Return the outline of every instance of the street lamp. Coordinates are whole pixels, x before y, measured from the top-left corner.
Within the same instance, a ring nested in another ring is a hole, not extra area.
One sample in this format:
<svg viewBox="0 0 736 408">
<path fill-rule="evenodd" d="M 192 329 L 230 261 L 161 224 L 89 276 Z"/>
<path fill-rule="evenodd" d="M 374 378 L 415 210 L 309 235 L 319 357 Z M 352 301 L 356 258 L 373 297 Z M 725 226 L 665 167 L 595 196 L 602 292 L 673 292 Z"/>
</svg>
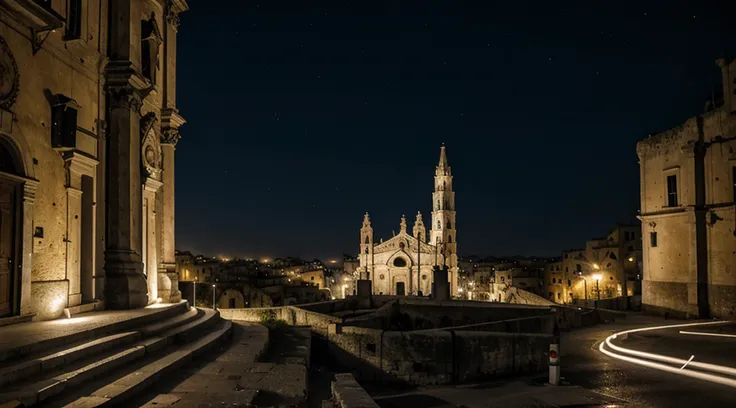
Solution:
<svg viewBox="0 0 736 408">
<path fill-rule="evenodd" d="M 213 291 L 213 310 L 215 310 L 217 309 L 215 301 L 216 293 L 216 284 L 214 284 L 212 285 Z"/>
<path fill-rule="evenodd" d="M 196 288 L 197 278 L 195 275 L 193 282 L 193 305 L 196 309 Z"/>
<path fill-rule="evenodd" d="M 596 282 L 596 285 L 597 299 L 600 300 L 600 294 L 599 283 L 602 278 L 602 275 L 600 274 L 593 274 L 592 277 Z"/>
</svg>

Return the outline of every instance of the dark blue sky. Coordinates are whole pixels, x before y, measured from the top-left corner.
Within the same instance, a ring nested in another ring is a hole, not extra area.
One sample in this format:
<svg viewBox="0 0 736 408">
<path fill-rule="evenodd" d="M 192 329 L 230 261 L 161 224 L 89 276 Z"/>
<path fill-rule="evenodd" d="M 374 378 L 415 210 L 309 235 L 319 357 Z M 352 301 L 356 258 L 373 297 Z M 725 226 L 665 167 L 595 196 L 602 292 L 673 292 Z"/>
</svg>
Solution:
<svg viewBox="0 0 736 408">
<path fill-rule="evenodd" d="M 434 167 L 444 141 L 455 178 L 459 254 L 557 255 L 562 249 L 582 246 L 586 239 L 605 234 L 612 224 L 632 218 L 639 206 L 639 172 L 634 144 L 651 132 L 671 127 L 700 112 L 714 89 L 720 89 L 720 77 L 714 61 L 722 55 L 736 55 L 734 8 L 721 1 L 664 2 L 630 1 L 605 2 L 515 1 L 352 1 L 326 2 L 241 0 L 234 2 L 190 1 L 191 10 L 183 15 L 178 44 L 178 107 L 187 121 L 177 151 L 177 248 L 213 255 L 333 257 L 357 252 L 363 212 L 370 212 L 377 237 L 389 238 L 404 213 L 411 222 L 418 209 L 429 219 Z"/>
</svg>

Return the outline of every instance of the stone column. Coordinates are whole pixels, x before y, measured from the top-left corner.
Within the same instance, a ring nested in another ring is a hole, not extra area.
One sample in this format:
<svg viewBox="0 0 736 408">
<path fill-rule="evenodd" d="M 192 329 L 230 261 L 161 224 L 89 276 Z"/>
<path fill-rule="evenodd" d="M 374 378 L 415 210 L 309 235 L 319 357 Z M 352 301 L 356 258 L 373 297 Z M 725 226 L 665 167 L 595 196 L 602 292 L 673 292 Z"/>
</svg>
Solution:
<svg viewBox="0 0 736 408">
<path fill-rule="evenodd" d="M 162 273 L 169 277 L 171 291 L 166 299 L 161 295 L 163 301 L 171 303 L 181 301 L 181 293 L 178 287 L 178 275 L 176 269 L 175 242 L 175 146 L 179 139 L 178 128 L 169 127 L 162 130 L 161 143 L 163 167 L 162 174 L 163 185 L 162 190 L 162 228 L 161 232 L 162 256 L 160 268 Z"/>
<path fill-rule="evenodd" d="M 108 101 L 108 148 L 109 154 L 107 162 L 108 173 L 107 182 L 107 237 L 105 259 L 106 282 L 105 287 L 106 308 L 123 309 L 145 307 L 148 302 L 148 284 L 142 272 L 143 268 L 141 257 L 141 223 L 142 201 L 140 117 L 139 112 L 141 101 L 138 89 L 142 89 L 146 84 L 132 68 L 130 61 L 110 61 L 106 68 L 106 90 Z"/>
<path fill-rule="evenodd" d="M 151 178 L 147 178 L 144 186 L 143 197 L 147 204 L 143 220 L 146 224 L 145 232 L 147 236 L 143 238 L 143 245 L 146 245 L 146 268 L 149 293 L 149 302 L 154 302 L 160 297 L 159 290 L 158 263 L 158 238 L 156 226 L 156 193 L 162 185 L 161 182 Z"/>
</svg>

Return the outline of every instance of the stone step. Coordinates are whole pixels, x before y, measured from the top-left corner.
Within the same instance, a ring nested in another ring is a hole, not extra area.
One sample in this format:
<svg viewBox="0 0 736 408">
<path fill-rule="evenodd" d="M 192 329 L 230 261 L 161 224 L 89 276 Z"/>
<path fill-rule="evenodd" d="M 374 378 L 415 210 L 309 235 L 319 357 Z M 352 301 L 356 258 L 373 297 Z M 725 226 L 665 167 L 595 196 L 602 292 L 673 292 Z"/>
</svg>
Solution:
<svg viewBox="0 0 736 408">
<path fill-rule="evenodd" d="M 155 324 L 145 326 L 140 329 L 141 335 L 145 338 L 159 334 L 177 326 L 189 323 L 198 316 L 198 312 L 196 308 L 190 307 L 186 313 L 182 314 Z"/>
<path fill-rule="evenodd" d="M 102 377 L 111 372 L 145 356 L 153 356 L 167 345 L 177 343 L 183 343 L 206 333 L 213 324 L 219 321 L 219 313 L 209 310 L 200 311 L 197 319 L 183 325 L 171 327 L 166 331 L 158 335 L 139 342 L 131 346 L 126 345 L 105 353 L 93 355 L 88 354 L 74 365 L 62 368 L 60 366 L 55 370 L 40 373 L 40 378 L 34 378 L 11 389 L 4 389 L 0 397 L 0 402 L 16 400 L 21 401 L 26 407 L 36 405 L 69 389 L 73 389 L 88 381 Z M 133 336 L 137 339 L 141 338 L 141 332 L 133 332 Z M 180 324 L 187 320 L 175 319 Z"/>
<path fill-rule="evenodd" d="M 190 308 L 186 300 L 176 304 L 163 306 L 154 312 L 127 319 L 123 318 L 123 314 L 119 312 L 104 312 L 82 313 L 69 320 L 74 322 L 78 319 L 88 319 L 93 320 L 103 314 L 117 313 L 122 317 L 109 320 L 100 319 L 101 323 L 82 330 L 66 330 L 75 326 L 71 325 L 66 328 L 64 318 L 52 321 L 32 323 L 22 323 L 4 328 L 4 335 L 18 335 L 18 339 L 0 347 L 0 364 L 9 365 L 16 363 L 21 360 L 59 350 L 70 345 L 124 331 L 134 331 L 137 327 L 158 322 L 187 312 Z"/>
<path fill-rule="evenodd" d="M 142 338 L 140 332 L 125 332 L 107 336 L 85 343 L 44 356 L 33 358 L 17 364 L 0 369 L 0 389 L 5 386 L 48 371 L 73 362 L 105 351 L 122 345 L 138 341 Z"/>
<path fill-rule="evenodd" d="M 230 335 L 232 328 L 232 323 L 227 320 L 221 320 L 219 326 L 215 330 L 196 340 L 180 347 L 174 351 L 96 390 L 89 395 L 80 398 L 63 406 L 70 408 L 90 408 L 104 405 L 113 406 L 119 406 L 130 398 L 134 397 L 156 382 L 159 378 L 164 377 L 178 370 L 195 358 L 208 350 Z"/>
</svg>

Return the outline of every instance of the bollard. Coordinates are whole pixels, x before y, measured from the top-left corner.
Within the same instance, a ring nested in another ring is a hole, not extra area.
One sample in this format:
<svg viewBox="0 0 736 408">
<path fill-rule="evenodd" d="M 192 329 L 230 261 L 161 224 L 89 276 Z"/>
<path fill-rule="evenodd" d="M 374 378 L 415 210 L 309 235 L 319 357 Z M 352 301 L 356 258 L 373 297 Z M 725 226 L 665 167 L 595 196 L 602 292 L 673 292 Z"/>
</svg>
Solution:
<svg viewBox="0 0 736 408">
<path fill-rule="evenodd" d="M 560 376 L 559 353 L 559 344 L 550 344 L 549 355 L 549 383 L 552 385 L 558 386 L 560 382 Z"/>
</svg>

